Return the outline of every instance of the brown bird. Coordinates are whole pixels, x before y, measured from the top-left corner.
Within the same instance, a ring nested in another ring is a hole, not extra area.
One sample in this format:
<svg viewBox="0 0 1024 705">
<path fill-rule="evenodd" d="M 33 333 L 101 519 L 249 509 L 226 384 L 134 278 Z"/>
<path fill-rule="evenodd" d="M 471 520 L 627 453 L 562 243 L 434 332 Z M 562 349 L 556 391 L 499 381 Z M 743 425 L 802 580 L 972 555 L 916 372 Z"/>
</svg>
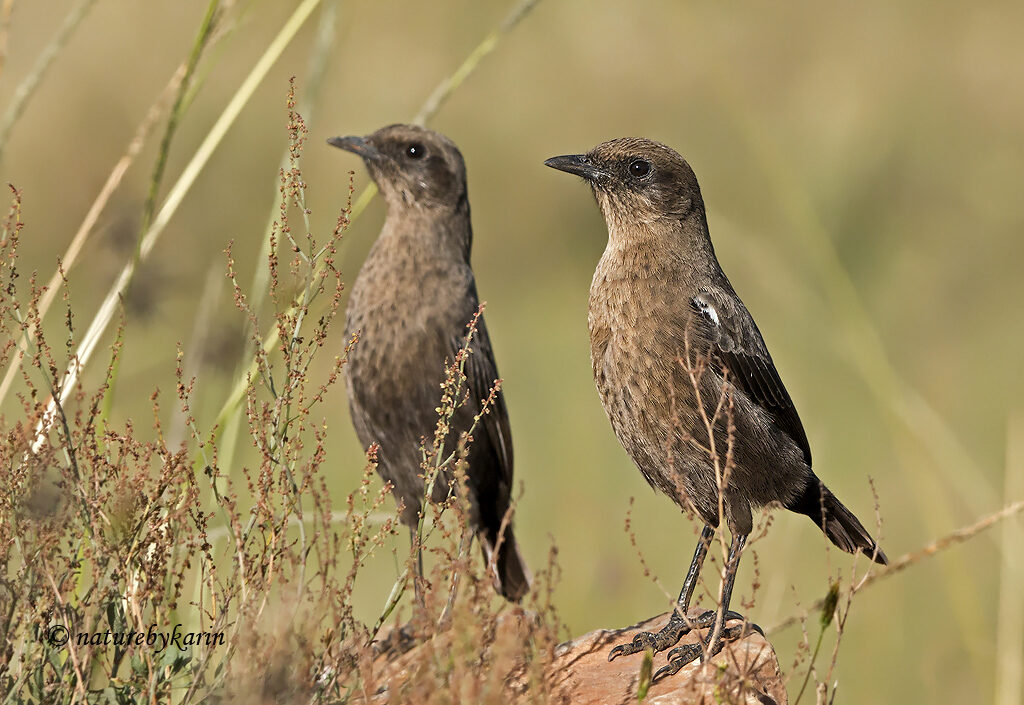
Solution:
<svg viewBox="0 0 1024 705">
<path fill-rule="evenodd" d="M 438 416 L 445 361 L 452 361 L 464 343 L 468 325 L 480 306 L 470 259 L 472 233 L 465 167 L 461 152 L 449 138 L 418 126 L 397 124 L 384 127 L 366 137 L 334 137 L 327 142 L 360 156 L 387 203 L 385 223 L 354 283 L 347 308 L 346 337 L 358 333 L 360 339 L 349 355 L 345 376 L 352 418 L 362 444 L 379 443 L 378 469 L 382 477 L 393 484 L 396 497 L 405 505 L 400 517 L 414 535 L 425 490 L 421 466 L 421 438 L 432 439 Z M 529 589 L 529 579 L 509 521 L 502 533 L 502 523 L 509 509 L 513 478 L 513 450 L 504 395 L 498 393 L 489 412 L 481 418 L 466 457 L 471 525 L 478 534 L 488 565 L 493 560 L 497 590 L 509 600 L 519 600 Z M 498 375 L 484 318 L 480 317 L 465 367 L 469 398 L 455 413 L 442 458 L 454 450 L 461 433 L 470 429 Z M 449 494 L 452 475 L 449 470 L 435 485 L 431 501 L 442 502 Z"/>
<path fill-rule="evenodd" d="M 846 552 L 861 551 L 883 565 L 887 559 L 856 517 L 827 488 L 812 470 L 809 443 L 792 401 L 781 380 L 757 326 L 718 263 L 709 234 L 704 205 L 694 172 L 680 155 L 667 146 L 647 139 L 627 138 L 602 143 L 586 154 L 553 157 L 545 165 L 583 177 L 590 185 L 607 224 L 609 239 L 590 286 L 589 323 L 593 372 L 603 405 L 619 440 L 649 483 L 685 509 L 693 509 L 705 525 L 670 621 L 660 633 L 644 633 L 610 651 L 609 659 L 653 648 L 657 652 L 671 647 L 692 628 L 712 627 L 706 647 L 709 656 L 720 652 L 724 641 L 745 635 L 745 626 L 725 628 L 726 619 L 743 618 L 728 609 L 739 558 L 752 527 L 752 510 L 774 502 L 811 518 L 834 544 Z M 691 619 L 686 616 L 700 569 L 722 516 L 732 535 L 718 609 Z M 673 674 L 702 655 L 701 645 L 687 645 L 673 649 L 657 677 Z"/>
</svg>

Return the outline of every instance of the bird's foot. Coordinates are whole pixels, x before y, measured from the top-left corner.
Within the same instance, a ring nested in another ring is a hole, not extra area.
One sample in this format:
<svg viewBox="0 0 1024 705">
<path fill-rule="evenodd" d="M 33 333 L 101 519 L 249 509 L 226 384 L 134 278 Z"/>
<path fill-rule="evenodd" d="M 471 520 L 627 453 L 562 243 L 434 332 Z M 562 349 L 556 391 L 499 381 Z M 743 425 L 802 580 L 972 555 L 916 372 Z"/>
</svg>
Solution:
<svg viewBox="0 0 1024 705">
<path fill-rule="evenodd" d="M 714 622 L 717 612 L 709 610 L 694 618 L 685 618 L 674 612 L 665 627 L 657 633 L 647 632 L 641 632 L 635 635 L 631 642 L 621 644 L 613 648 L 609 654 L 608 661 L 612 661 L 619 656 L 628 655 L 642 652 L 650 648 L 656 653 L 663 651 L 673 646 L 686 634 L 695 629 L 711 626 Z M 729 611 L 726 615 L 726 619 L 744 619 L 737 613 Z"/>
<path fill-rule="evenodd" d="M 763 635 L 763 631 L 758 625 L 750 623 L 723 628 L 717 640 L 710 644 L 699 643 L 682 645 L 671 650 L 668 655 L 668 663 L 654 674 L 652 681 L 656 681 L 675 674 L 687 665 L 700 658 L 706 653 L 708 660 L 721 652 L 727 642 L 734 641 L 750 635 L 755 631 Z M 734 612 L 727 612 L 724 619 L 744 619 Z"/>
</svg>

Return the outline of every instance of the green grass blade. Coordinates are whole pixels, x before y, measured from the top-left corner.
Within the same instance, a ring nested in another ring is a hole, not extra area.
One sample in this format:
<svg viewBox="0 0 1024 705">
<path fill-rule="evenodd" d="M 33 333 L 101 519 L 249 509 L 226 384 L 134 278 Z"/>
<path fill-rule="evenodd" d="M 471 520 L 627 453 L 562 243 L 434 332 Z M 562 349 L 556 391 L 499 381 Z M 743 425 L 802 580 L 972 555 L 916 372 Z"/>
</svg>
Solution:
<svg viewBox="0 0 1024 705">
<path fill-rule="evenodd" d="M 208 44 L 215 25 L 215 20 L 220 4 L 220 0 L 211 0 L 201 23 L 200 28 L 185 66 L 184 76 L 178 88 L 159 147 L 156 161 L 150 183 L 148 196 L 144 206 L 140 229 L 137 238 L 130 272 L 125 286 L 130 287 L 132 279 L 139 263 L 142 240 L 151 223 L 156 206 L 156 202 L 174 135 L 185 109 L 185 98 L 201 56 Z M 120 367 L 120 360 L 113 367 L 109 380 L 108 392 L 104 397 L 100 420 L 108 418 L 113 404 Z"/>
<path fill-rule="evenodd" d="M 79 0 L 66 16 L 57 33 L 39 56 L 31 71 L 18 86 L 7 109 L 0 120 L 0 159 L 1 159 L 11 131 L 23 113 L 33 95 L 57 56 L 66 45 L 74 31 L 78 28 L 97 0 Z"/>
<path fill-rule="evenodd" d="M 1001 560 L 999 597 L 995 641 L 995 705 L 1021 705 L 1024 701 L 1024 596 L 1024 555 L 1021 550 L 1024 540 L 1024 522 L 1018 516 L 1006 520 L 1002 528 L 1003 550 Z M 1007 432 L 1007 455 L 1005 469 L 1005 500 L 1007 504 L 1024 497 L 1024 417 L 1012 418 Z"/>
</svg>

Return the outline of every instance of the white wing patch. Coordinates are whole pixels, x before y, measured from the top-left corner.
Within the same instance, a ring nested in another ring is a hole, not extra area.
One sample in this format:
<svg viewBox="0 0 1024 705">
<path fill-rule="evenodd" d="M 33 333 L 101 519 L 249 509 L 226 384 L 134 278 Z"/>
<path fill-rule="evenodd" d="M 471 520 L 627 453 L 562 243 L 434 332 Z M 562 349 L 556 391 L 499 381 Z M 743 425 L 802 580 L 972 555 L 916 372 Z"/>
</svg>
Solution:
<svg viewBox="0 0 1024 705">
<path fill-rule="evenodd" d="M 699 296 L 693 298 L 694 303 L 700 312 L 711 321 L 714 325 L 719 326 L 719 318 L 716 310 L 712 305 Z"/>
</svg>

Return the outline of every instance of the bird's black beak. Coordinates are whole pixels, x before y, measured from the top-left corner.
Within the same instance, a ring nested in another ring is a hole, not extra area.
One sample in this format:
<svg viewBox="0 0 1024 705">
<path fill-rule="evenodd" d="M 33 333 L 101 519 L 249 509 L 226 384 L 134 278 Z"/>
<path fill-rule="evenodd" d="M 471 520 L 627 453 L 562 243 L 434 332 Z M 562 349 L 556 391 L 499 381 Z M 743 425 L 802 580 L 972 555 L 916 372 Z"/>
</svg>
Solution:
<svg viewBox="0 0 1024 705">
<path fill-rule="evenodd" d="M 548 158 L 544 163 L 548 167 L 580 176 L 592 182 L 603 180 L 609 176 L 607 172 L 595 166 L 587 155 L 566 155 Z"/>
<path fill-rule="evenodd" d="M 378 161 L 383 158 L 383 154 L 362 137 L 354 136 L 346 136 L 344 137 L 331 137 L 326 141 L 331 145 L 356 154 L 370 161 Z"/>
</svg>

